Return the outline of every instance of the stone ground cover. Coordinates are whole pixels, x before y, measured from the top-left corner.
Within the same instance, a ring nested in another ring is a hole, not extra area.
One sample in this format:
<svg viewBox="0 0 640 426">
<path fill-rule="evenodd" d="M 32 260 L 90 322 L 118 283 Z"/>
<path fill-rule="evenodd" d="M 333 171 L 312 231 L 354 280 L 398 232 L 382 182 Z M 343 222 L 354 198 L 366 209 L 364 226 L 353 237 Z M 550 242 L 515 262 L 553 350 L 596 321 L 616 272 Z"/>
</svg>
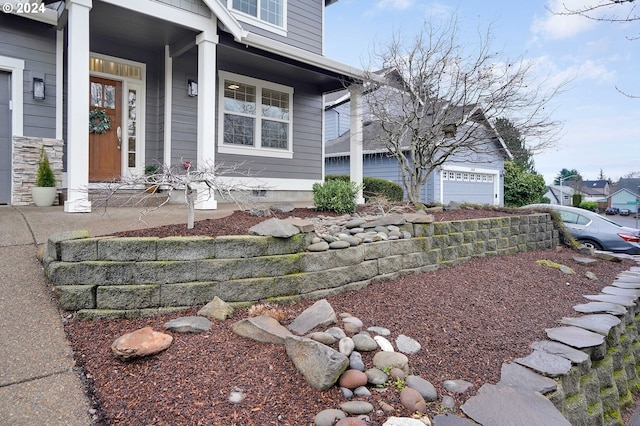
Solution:
<svg viewBox="0 0 640 426">
<path fill-rule="evenodd" d="M 618 272 L 629 268 L 630 262 L 616 263 L 599 261 L 593 266 L 578 264 L 573 260 L 574 252 L 564 249 L 531 252 L 505 256 L 476 259 L 461 265 L 424 274 L 404 276 L 395 280 L 376 283 L 356 292 L 342 294 L 328 299 L 337 312 L 348 312 L 358 317 L 368 326 L 386 327 L 394 335 L 407 334 L 423 346 L 419 352 L 408 356 L 413 373 L 429 380 L 438 389 L 439 399 L 427 407 L 431 417 L 442 412 L 441 399 L 447 395 L 454 397 L 458 414 L 460 405 L 484 383 L 497 383 L 502 363 L 527 355 L 532 342 L 545 339 L 544 328 L 557 326 L 560 318 L 573 315 L 572 306 L 586 301 L 581 294 L 593 294 L 612 281 Z M 321 410 L 339 407 L 345 400 L 338 386 L 322 392 L 312 389 L 288 359 L 282 346 L 257 342 L 237 336 L 231 330 L 231 324 L 247 316 L 247 309 L 238 309 L 227 321 L 215 321 L 208 333 L 174 335 L 174 342 L 169 349 L 153 357 L 124 362 L 114 357 L 109 346 L 122 334 L 148 325 L 159 331 L 169 319 L 195 314 L 195 310 L 155 318 L 84 322 L 68 318 L 66 328 L 79 368 L 86 376 L 87 385 L 94 402 L 96 424 L 312 425 L 314 416 Z M 400 403 L 398 392 L 391 389 L 384 393 L 372 392 L 372 396 L 363 398 L 378 410 L 383 402 L 394 407 L 396 416 L 410 416 Z M 243 234 L 252 221 L 235 213 L 233 217 L 211 222 L 210 229 L 229 234 L 228 226 L 235 226 Z M 449 393 L 442 384 L 445 380 L 464 379 L 475 385 L 469 392 L 459 395 Z M 289 323 L 314 301 L 302 301 L 284 308 Z M 537 263 L 541 258 L 572 267 L 577 273 L 571 276 Z M 371 425 L 381 425 L 388 415 L 377 410 L 369 416 Z M 459 212 L 457 218 L 481 217 L 501 212 Z M 245 397 L 237 405 L 228 401 L 232 392 L 241 392 Z M 455 217 L 453 212 L 442 212 L 435 220 L 446 220 Z M 600 280 L 589 280 L 585 275 L 588 270 L 594 272 Z M 366 365 L 372 362 L 366 353 L 362 357 Z"/>
</svg>

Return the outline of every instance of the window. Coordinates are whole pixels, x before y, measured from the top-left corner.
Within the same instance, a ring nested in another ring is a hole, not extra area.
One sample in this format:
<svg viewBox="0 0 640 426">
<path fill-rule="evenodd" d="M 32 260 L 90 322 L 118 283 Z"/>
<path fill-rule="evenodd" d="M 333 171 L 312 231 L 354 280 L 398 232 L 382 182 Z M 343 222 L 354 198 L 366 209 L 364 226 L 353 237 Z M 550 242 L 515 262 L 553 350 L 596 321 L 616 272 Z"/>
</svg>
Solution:
<svg viewBox="0 0 640 426">
<path fill-rule="evenodd" d="M 268 156 L 283 158 L 292 158 L 292 106 L 293 88 L 221 71 L 220 76 L 220 90 L 221 95 L 220 117 L 222 141 L 218 149 L 221 153 Z"/>
<path fill-rule="evenodd" d="M 282 29 L 286 28 L 285 22 L 286 0 L 228 0 L 228 6 L 232 11 L 239 12 L 238 17 L 240 19 L 262 27 L 261 23 L 267 24 L 267 26 L 273 26 Z"/>
</svg>

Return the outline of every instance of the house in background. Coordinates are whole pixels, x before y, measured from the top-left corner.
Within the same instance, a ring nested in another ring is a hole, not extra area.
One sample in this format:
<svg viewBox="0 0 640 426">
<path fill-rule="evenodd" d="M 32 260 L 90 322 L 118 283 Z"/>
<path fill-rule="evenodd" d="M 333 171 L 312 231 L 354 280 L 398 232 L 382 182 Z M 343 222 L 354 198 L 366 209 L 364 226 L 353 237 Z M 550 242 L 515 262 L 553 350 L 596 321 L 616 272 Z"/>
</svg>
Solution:
<svg viewBox="0 0 640 426">
<path fill-rule="evenodd" d="M 312 199 L 312 184 L 323 180 L 323 95 L 362 81 L 364 72 L 324 57 L 324 30 L 325 8 L 338 0 L 74 0 L 37 2 L 38 13 L 19 13 L 24 1 L 4 0 L 13 13 L 0 13 L 0 204 L 30 204 L 29 187 L 34 179 L 38 149 L 45 145 L 65 192 L 65 212 L 91 211 L 87 189 L 127 175 L 142 175 L 146 164 L 180 165 L 187 160 L 197 165 L 247 162 L 247 167 L 260 171 L 258 176 L 268 200 L 287 201 Z M 217 199 L 199 199 L 197 208 L 217 208 Z M 355 145 L 358 140 L 358 124 L 353 128 Z M 359 91 L 353 90 L 353 99 L 359 104 Z"/>
<path fill-rule="evenodd" d="M 613 192 L 609 198 L 609 206 L 614 208 L 623 209 L 628 209 L 632 212 L 638 212 L 640 209 L 638 204 L 640 203 L 640 178 L 622 178 L 613 185 Z"/>
<path fill-rule="evenodd" d="M 512 156 L 504 142 L 495 129 L 486 119 L 480 108 L 474 108 L 473 117 L 468 124 L 463 124 L 458 130 L 458 134 L 465 132 L 465 126 L 481 126 L 484 136 L 480 144 L 487 149 L 462 151 L 450 157 L 445 164 L 435 169 L 422 189 L 420 197 L 421 202 L 448 204 L 452 202 L 462 202 L 500 206 L 504 204 L 504 161 L 511 160 Z M 352 145 L 352 120 L 354 107 L 350 93 L 345 91 L 331 95 L 325 107 L 325 133 L 326 137 L 325 158 L 325 174 L 349 174 L 354 166 L 351 160 L 353 156 Z M 401 170 L 396 158 L 390 155 L 384 143 L 380 123 L 372 120 L 367 111 L 366 91 L 363 104 L 362 150 L 361 151 L 363 176 L 385 179 L 396 183 L 402 186 Z M 397 74 L 385 73 L 393 78 L 398 78 Z"/>
<path fill-rule="evenodd" d="M 543 197 L 550 199 L 550 204 L 559 205 L 566 205 L 571 206 L 573 202 L 572 199 L 573 196 L 576 191 L 573 187 L 566 185 L 549 185 L 546 192 Z"/>
</svg>

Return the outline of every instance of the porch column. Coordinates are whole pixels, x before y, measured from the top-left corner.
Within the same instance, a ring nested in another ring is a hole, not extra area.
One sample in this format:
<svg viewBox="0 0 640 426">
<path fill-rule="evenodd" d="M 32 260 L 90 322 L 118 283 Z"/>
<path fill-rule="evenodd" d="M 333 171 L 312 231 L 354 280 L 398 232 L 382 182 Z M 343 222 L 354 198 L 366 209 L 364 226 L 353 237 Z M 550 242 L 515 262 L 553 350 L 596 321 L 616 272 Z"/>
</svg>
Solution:
<svg viewBox="0 0 640 426">
<path fill-rule="evenodd" d="M 349 87 L 350 97 L 350 180 L 361 186 L 356 199 L 357 204 L 365 204 L 362 188 L 363 178 L 363 128 L 362 117 L 363 113 L 362 98 L 362 85 L 352 85 Z"/>
<path fill-rule="evenodd" d="M 208 32 L 202 32 L 196 36 L 196 43 L 198 47 L 198 69 L 197 134 L 197 161 L 198 167 L 208 167 L 213 169 L 215 162 L 215 133 L 216 111 L 216 77 L 217 71 L 216 62 L 218 35 Z M 204 185 L 198 189 L 198 194 L 195 209 L 217 209 L 217 201 Z"/>
<path fill-rule="evenodd" d="M 69 0 L 65 3 L 68 11 L 68 44 L 67 48 L 68 62 L 67 68 L 68 72 L 67 115 L 67 156 L 66 160 L 67 170 L 67 195 L 64 207 L 64 212 L 91 212 L 91 204 L 88 197 L 88 184 L 89 136 L 87 124 L 89 109 L 89 63 L 90 59 L 89 40 L 89 14 L 92 7 L 92 0 Z"/>
</svg>

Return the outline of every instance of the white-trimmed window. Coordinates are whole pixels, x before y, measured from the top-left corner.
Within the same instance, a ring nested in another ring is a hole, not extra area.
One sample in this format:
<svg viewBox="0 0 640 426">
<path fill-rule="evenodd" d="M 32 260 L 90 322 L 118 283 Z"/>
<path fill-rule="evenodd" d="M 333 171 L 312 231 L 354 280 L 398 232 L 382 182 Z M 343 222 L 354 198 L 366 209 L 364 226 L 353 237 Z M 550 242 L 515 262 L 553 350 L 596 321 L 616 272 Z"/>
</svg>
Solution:
<svg viewBox="0 0 640 426">
<path fill-rule="evenodd" d="M 287 0 L 227 0 L 228 7 L 239 20 L 246 22 L 271 31 L 278 32 L 286 29 L 286 18 Z M 286 33 L 281 33 L 281 35 L 286 35 Z"/>
<path fill-rule="evenodd" d="M 221 140 L 217 150 L 222 153 L 288 158 L 293 158 L 292 143 L 292 118 L 293 88 L 231 73 L 219 71 L 220 90 L 220 115 L 219 119 Z"/>
</svg>

